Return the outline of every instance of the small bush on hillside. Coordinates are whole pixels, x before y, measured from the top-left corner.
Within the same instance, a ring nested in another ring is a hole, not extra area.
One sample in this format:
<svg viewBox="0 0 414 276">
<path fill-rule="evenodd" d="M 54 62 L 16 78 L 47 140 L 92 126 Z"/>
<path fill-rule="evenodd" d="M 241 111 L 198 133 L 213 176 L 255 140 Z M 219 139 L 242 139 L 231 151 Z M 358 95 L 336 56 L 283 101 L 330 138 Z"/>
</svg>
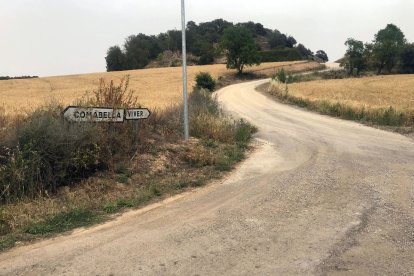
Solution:
<svg viewBox="0 0 414 276">
<path fill-rule="evenodd" d="M 328 70 L 330 71 L 319 72 L 315 72 L 316 76 L 320 76 L 321 78 L 325 80 L 328 79 L 342 79 L 349 78 L 349 76 L 346 71 L 347 70 Z"/>
<path fill-rule="evenodd" d="M 201 72 L 196 75 L 196 87 L 200 89 L 206 89 L 213 92 L 216 86 L 216 82 L 210 74 L 206 72 Z"/>
<path fill-rule="evenodd" d="M 284 69 L 282 68 L 283 69 L 279 69 L 277 73 L 271 78 L 274 80 L 276 80 L 280 82 L 281 83 L 286 83 L 287 79 L 287 75 Z"/>
</svg>

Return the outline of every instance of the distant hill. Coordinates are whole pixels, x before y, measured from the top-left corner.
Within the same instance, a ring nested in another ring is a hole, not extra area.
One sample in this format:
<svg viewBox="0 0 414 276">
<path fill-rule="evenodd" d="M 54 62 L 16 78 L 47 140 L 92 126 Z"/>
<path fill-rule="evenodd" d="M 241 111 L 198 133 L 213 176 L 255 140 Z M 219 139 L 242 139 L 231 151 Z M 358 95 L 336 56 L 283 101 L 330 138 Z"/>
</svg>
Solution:
<svg viewBox="0 0 414 276">
<path fill-rule="evenodd" d="M 243 26 L 250 30 L 256 41 L 257 47 L 261 54 L 263 62 L 269 62 L 314 59 L 314 53 L 302 44 L 298 43 L 294 37 L 283 33 L 278 30 L 272 30 L 264 27 L 262 24 L 253 22 L 239 23 L 235 24 L 222 19 L 217 19 L 210 22 L 204 22 L 197 25 L 195 22 L 191 21 L 187 23 L 187 44 L 189 64 L 205 65 L 223 62 L 223 58 L 218 52 L 217 47 L 225 29 L 234 26 Z M 177 30 L 171 30 L 157 35 L 146 35 L 141 33 L 137 35 L 132 35 L 127 38 L 122 48 L 118 45 L 108 48 L 106 59 L 107 71 L 115 71 L 139 69 L 150 67 L 172 67 L 181 65 L 181 31 Z"/>
</svg>

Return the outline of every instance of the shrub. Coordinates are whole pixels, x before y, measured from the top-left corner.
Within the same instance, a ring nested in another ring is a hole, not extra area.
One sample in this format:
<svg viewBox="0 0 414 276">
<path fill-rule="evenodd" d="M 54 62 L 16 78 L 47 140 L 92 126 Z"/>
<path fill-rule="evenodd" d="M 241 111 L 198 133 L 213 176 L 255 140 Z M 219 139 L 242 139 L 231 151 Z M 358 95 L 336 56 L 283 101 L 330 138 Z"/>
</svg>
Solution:
<svg viewBox="0 0 414 276">
<path fill-rule="evenodd" d="M 196 87 L 200 89 L 201 88 L 206 89 L 213 92 L 216 86 L 216 82 L 210 74 L 206 72 L 201 72 L 196 75 Z"/>
<path fill-rule="evenodd" d="M 201 145 L 196 145 L 195 147 L 191 148 L 186 152 L 182 154 L 181 158 L 193 167 L 201 167 L 206 166 L 213 165 L 215 161 L 214 159 L 214 155 L 212 151 Z"/>
<path fill-rule="evenodd" d="M 293 61 L 302 60 L 304 59 L 300 53 L 297 49 L 275 49 L 271 50 L 263 51 L 259 52 L 259 53 L 261 57 L 261 61 L 264 62 L 274 62 L 289 61 Z"/>
<path fill-rule="evenodd" d="M 287 79 L 287 76 L 285 71 L 282 67 L 282 69 L 279 69 L 277 73 L 271 78 L 274 80 L 276 80 L 280 82 L 281 83 L 286 83 Z"/>
<path fill-rule="evenodd" d="M 1 146 L 9 149 L 3 158 L 3 162 L 0 168 L 0 199 L 12 200 L 26 196 L 33 197 L 55 192 L 59 186 L 69 184 L 75 180 L 86 176 L 93 172 L 101 166 L 106 166 L 105 161 L 102 157 L 102 149 L 99 142 L 99 135 L 95 125 L 89 124 L 77 124 L 71 125 L 60 118 L 60 108 L 55 107 L 47 110 L 39 110 L 32 114 L 15 133 L 15 137 Z"/>
<path fill-rule="evenodd" d="M 55 193 L 60 186 L 69 185 L 89 176 L 98 170 L 113 168 L 117 160 L 125 157 L 132 149 L 134 137 L 131 125 L 127 124 L 103 124 L 81 123 L 70 123 L 64 120 L 61 114 L 62 106 L 56 105 L 51 105 L 37 110 L 16 126 L 7 129 L 9 133 L 7 136 L 0 135 L 0 201 L 13 201 L 25 197 L 35 197 Z M 116 86 L 112 81 L 108 84 L 101 80 L 99 87 L 94 93 L 94 97 L 78 101 L 84 106 L 90 106 L 95 105 L 105 107 L 129 107 L 136 106 L 136 100 L 128 89 L 128 77 L 121 81 L 120 85 Z"/>
<path fill-rule="evenodd" d="M 251 139 L 253 134 L 256 132 L 257 132 L 257 128 L 253 126 L 244 120 L 242 119 L 236 123 L 235 132 L 234 139 L 235 137 L 236 142 L 243 144 L 246 144 Z"/>
<path fill-rule="evenodd" d="M 215 166 L 217 170 L 222 171 L 227 171 L 231 170 L 236 163 L 244 159 L 244 149 L 238 145 L 226 145 L 221 152 L 221 154 L 217 157 L 216 164 Z"/>
<path fill-rule="evenodd" d="M 137 97 L 134 96 L 134 91 L 128 89 L 129 85 L 129 74 L 128 76 L 123 77 L 118 85 L 115 85 L 112 79 L 108 84 L 102 77 L 97 89 L 92 91 L 93 97 L 89 97 L 89 93 L 78 101 L 77 105 L 85 107 L 93 107 L 95 106 L 113 108 L 133 108 L 139 106 L 138 102 Z"/>
<path fill-rule="evenodd" d="M 217 99 L 213 97 L 210 93 L 203 89 L 195 89 L 191 94 L 189 99 L 190 113 L 190 132 L 193 137 L 204 139 L 211 139 L 222 142 L 227 142 L 232 140 L 232 133 L 233 123 L 222 115 L 221 117 L 221 113 Z"/>
</svg>

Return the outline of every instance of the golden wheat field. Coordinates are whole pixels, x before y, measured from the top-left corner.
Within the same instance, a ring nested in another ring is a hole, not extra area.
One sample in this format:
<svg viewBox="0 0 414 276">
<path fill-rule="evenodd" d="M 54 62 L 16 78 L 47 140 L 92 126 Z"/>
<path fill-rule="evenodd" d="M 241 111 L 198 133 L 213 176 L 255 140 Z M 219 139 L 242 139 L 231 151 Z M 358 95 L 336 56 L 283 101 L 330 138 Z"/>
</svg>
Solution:
<svg viewBox="0 0 414 276">
<path fill-rule="evenodd" d="M 181 101 L 182 99 L 182 90 L 181 67 L 169 68 L 159 68 L 116 72 L 48 77 L 33 79 L 0 81 L 0 107 L 4 107 L 6 112 L 15 111 L 13 112 L 29 111 L 35 108 L 53 101 L 67 105 L 72 104 L 77 99 L 85 95 L 87 91 L 91 91 L 98 86 L 100 78 L 117 82 L 126 75 L 130 75 L 130 89 L 134 90 L 137 97 L 141 105 L 151 108 L 162 108 Z M 268 73 L 274 71 L 282 66 L 289 70 L 296 71 L 305 70 L 315 68 L 317 64 L 310 62 L 279 62 L 275 63 L 267 63 L 247 69 L 248 72 L 261 71 Z M 194 85 L 196 74 L 200 72 L 209 72 L 216 78 L 228 74 L 234 73 L 234 70 L 227 70 L 224 64 L 217 65 L 197 66 L 189 66 L 188 71 L 189 89 Z"/>
<path fill-rule="evenodd" d="M 338 102 L 357 107 L 364 107 L 369 109 L 386 108 L 392 107 L 398 110 L 405 111 L 414 112 L 414 75 L 392 75 L 388 76 L 380 76 L 361 78 L 356 78 L 336 80 L 324 80 L 289 84 L 289 94 L 293 96 L 299 97 L 313 101 L 319 101 L 324 100 L 335 103 Z"/>
</svg>

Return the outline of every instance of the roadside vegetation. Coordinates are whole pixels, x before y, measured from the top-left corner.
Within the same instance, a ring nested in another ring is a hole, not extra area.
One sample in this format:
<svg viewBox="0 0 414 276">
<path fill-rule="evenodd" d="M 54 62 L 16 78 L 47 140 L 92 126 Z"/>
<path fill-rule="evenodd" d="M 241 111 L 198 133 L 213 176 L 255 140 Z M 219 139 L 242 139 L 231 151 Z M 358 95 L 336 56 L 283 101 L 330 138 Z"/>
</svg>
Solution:
<svg viewBox="0 0 414 276">
<path fill-rule="evenodd" d="M 294 74 L 291 73 L 282 68 L 275 73 L 272 77 L 272 80 L 276 80 L 281 83 L 288 84 L 296 83 L 313 81 L 318 80 L 322 80 L 343 79 L 350 78 L 350 77 L 345 70 L 325 70 L 321 71 L 317 68 L 310 72 Z M 320 68 L 323 69 L 325 68 Z"/>
<path fill-rule="evenodd" d="M 378 126 L 384 126 L 388 129 L 406 133 L 414 133 L 414 80 L 410 74 L 414 73 L 414 51 L 413 44 L 407 41 L 403 32 L 396 25 L 388 24 L 385 28 L 378 31 L 372 43 L 365 43 L 350 37 L 345 43 L 347 50 L 344 58 L 339 61 L 344 69 L 316 72 L 305 74 L 290 74 L 282 68 L 272 76 L 271 83 L 259 89 L 275 96 L 280 100 L 324 114 Z"/>
<path fill-rule="evenodd" d="M 388 24 L 385 28 L 378 31 L 371 43 L 365 43 L 354 38 L 348 38 L 345 44 L 347 48 L 344 58 L 340 60 L 341 64 L 347 71 L 349 75 L 358 76 L 364 72 L 374 72 L 379 75 L 385 73 L 390 74 L 394 73 L 410 74 L 414 73 L 414 44 L 408 42 L 404 34 L 400 28 L 393 24 Z"/>
<path fill-rule="evenodd" d="M 192 140 L 187 143 L 182 140 L 182 106 L 178 105 L 159 110 L 154 110 L 151 117 L 141 123 L 138 135 L 138 147 L 133 146 L 136 135 L 131 124 L 91 124 L 69 123 L 63 120 L 61 114 L 63 107 L 57 104 L 52 104 L 39 108 L 34 112 L 20 118 L 13 118 L 0 110 L 0 250 L 5 250 L 16 245 L 84 226 L 90 225 L 104 221 L 114 214 L 130 208 L 135 208 L 194 187 L 198 187 L 230 170 L 244 157 L 255 128 L 245 121 L 235 121 L 223 114 L 217 102 L 210 91 L 203 88 L 195 88 L 189 97 Z M 137 99 L 128 88 L 128 78 L 116 84 L 102 80 L 97 89 L 76 103 L 86 106 L 129 107 L 138 105 Z"/>
<path fill-rule="evenodd" d="M 269 93 L 282 101 L 302 107 L 324 114 L 345 119 L 358 121 L 363 123 L 384 126 L 398 127 L 396 130 L 404 132 L 412 132 L 414 125 L 414 107 L 412 103 L 414 102 L 414 82 L 412 77 L 405 75 L 379 76 L 360 78 L 348 78 L 346 72 L 337 71 L 317 72 L 308 75 L 298 76 L 291 76 L 281 71 L 273 77 L 270 84 L 263 85 L 260 90 Z"/>
</svg>

